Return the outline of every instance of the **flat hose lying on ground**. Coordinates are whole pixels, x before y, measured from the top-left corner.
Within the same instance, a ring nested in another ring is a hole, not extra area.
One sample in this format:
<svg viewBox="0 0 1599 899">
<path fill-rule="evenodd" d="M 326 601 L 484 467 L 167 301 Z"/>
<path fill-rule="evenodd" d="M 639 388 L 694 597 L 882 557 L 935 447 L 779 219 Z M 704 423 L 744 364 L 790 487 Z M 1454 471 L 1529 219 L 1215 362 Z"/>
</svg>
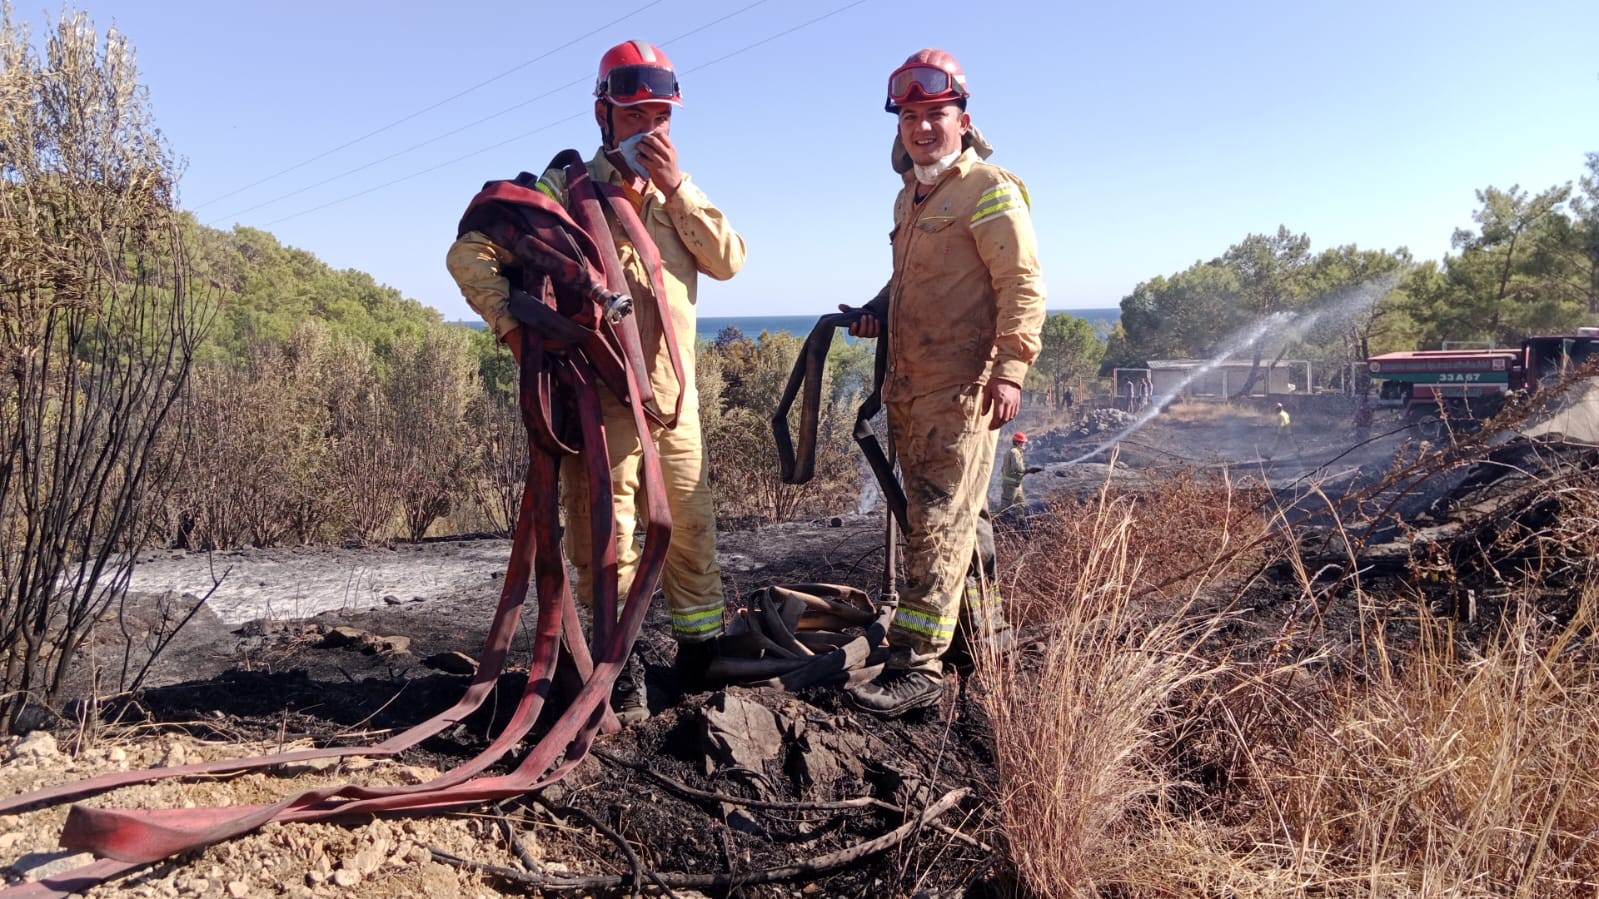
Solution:
<svg viewBox="0 0 1599 899">
<path fill-rule="evenodd" d="M 844 687 L 863 683 L 875 677 L 888 655 L 883 646 L 895 606 L 881 602 L 875 609 L 863 590 L 834 584 L 799 584 L 786 587 L 774 585 L 754 591 L 738 610 L 724 642 L 730 650 L 712 662 L 707 675 L 722 681 L 792 690 L 816 686 Z M 844 631 L 862 627 L 862 632 L 852 635 Z"/>
<path fill-rule="evenodd" d="M 738 609 L 724 644 L 724 654 L 712 663 L 709 674 L 721 681 L 794 690 L 814 686 L 850 686 L 868 681 L 879 672 L 888 652 L 883 645 L 897 605 L 895 583 L 896 525 L 904 527 L 908 510 L 903 489 L 894 473 L 893 460 L 875 435 L 870 422 L 882 408 L 881 393 L 890 338 L 885 325 L 877 342 L 872 390 L 857 412 L 853 436 L 871 468 L 891 513 L 886 518 L 883 591 L 875 608 L 861 589 L 829 584 L 774 585 L 753 592 Z M 771 420 L 782 482 L 789 484 L 806 484 L 814 474 L 825 361 L 836 329 L 846 328 L 874 312 L 859 309 L 822 316 L 804 342 Z M 796 398 L 801 398 L 799 446 L 795 447 L 788 420 Z"/>
<path fill-rule="evenodd" d="M 606 293 L 599 285 L 591 219 L 578 226 L 561 207 L 534 191 L 513 198 L 540 213 L 512 250 L 529 271 L 511 307 L 523 321 L 520 404 L 532 449 L 502 595 L 480 657 L 480 667 L 461 699 L 447 710 L 377 745 L 299 751 L 106 775 L 0 800 L 0 814 L 165 778 L 238 772 L 315 759 L 393 755 L 457 724 L 482 705 L 501 674 L 532 581 L 538 609 L 526 687 L 507 726 L 481 754 L 421 785 L 377 787 L 349 784 L 307 791 L 268 805 L 130 810 L 72 807 L 63 830 L 61 845 L 101 857 L 90 865 L 0 891 L 6 899 L 68 895 L 161 859 L 252 831 L 269 822 L 308 821 L 358 814 L 452 809 L 515 796 L 556 781 L 582 760 L 598 731 L 617 727 L 605 701 L 634 641 L 661 573 L 671 527 L 659 460 L 639 397 L 648 376 L 629 361 L 642 357 L 633 330 L 613 327 L 595 301 Z M 637 575 L 618 613 L 616 545 L 612 537 L 612 493 L 599 389 L 603 383 L 631 410 L 641 446 L 646 529 Z M 583 639 L 560 548 L 559 464 L 575 445 L 582 448 L 589 488 L 595 589 L 592 657 Z M 477 778 L 525 738 L 539 717 L 560 664 L 574 668 L 583 686 L 551 728 L 509 774 Z M 502 189 L 495 200 L 507 200 L 513 193 Z"/>
</svg>

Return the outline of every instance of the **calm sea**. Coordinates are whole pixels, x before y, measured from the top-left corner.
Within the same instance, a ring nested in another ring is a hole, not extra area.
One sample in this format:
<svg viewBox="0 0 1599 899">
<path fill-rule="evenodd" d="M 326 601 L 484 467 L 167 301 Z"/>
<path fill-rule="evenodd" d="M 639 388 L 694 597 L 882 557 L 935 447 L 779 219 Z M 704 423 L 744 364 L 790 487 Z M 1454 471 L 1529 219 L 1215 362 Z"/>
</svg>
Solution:
<svg viewBox="0 0 1599 899">
<path fill-rule="evenodd" d="M 800 338 L 807 336 L 818 321 L 819 316 L 736 316 L 700 317 L 697 321 L 697 336 L 712 341 L 726 328 L 734 327 L 747 338 L 758 338 L 762 332 L 785 332 Z M 1051 314 L 1065 312 L 1087 320 L 1096 326 L 1102 340 L 1119 318 L 1119 307 L 1081 309 L 1049 310 Z M 465 320 L 452 323 L 480 330 L 485 328 L 481 320 Z"/>
<path fill-rule="evenodd" d="M 729 327 L 737 328 L 746 338 L 757 338 L 763 332 L 785 332 L 801 338 L 808 335 L 820 316 L 815 316 L 700 316 L 697 321 L 697 333 L 699 337 L 713 341 L 721 331 Z M 1106 331 L 1119 317 L 1120 311 L 1118 307 L 1104 308 L 1060 310 L 1050 310 L 1051 313 L 1066 312 L 1094 323 L 1107 322 Z"/>
</svg>

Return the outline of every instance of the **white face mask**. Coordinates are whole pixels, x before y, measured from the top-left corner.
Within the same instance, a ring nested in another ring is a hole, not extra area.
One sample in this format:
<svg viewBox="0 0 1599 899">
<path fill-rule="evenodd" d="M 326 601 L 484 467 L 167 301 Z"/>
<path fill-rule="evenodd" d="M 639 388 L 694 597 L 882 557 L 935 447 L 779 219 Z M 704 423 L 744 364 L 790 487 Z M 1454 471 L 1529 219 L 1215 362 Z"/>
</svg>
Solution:
<svg viewBox="0 0 1599 899">
<path fill-rule="evenodd" d="M 917 181 L 923 185 L 932 186 L 942 174 L 949 169 L 962 152 L 958 150 L 927 165 L 914 165 L 914 173 Z"/>
<path fill-rule="evenodd" d="M 638 157 L 638 144 L 651 132 L 640 132 L 618 143 L 617 152 L 631 169 L 643 178 L 649 178 L 650 174 Z"/>
</svg>

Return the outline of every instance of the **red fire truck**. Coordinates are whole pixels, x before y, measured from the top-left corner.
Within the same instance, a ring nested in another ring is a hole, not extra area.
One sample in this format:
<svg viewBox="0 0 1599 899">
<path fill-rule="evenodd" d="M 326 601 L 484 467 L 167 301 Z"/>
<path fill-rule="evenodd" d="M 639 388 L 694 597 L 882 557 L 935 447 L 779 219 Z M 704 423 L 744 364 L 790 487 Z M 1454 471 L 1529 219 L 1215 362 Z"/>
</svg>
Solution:
<svg viewBox="0 0 1599 899">
<path fill-rule="evenodd" d="M 1408 417 L 1417 422 L 1445 419 L 1462 423 L 1488 418 L 1499 410 L 1510 390 L 1530 393 L 1599 358 L 1599 328 L 1581 328 L 1574 334 L 1531 336 L 1517 348 L 1457 349 L 1389 353 L 1368 358 L 1367 367 L 1371 378 L 1379 383 L 1378 405 L 1403 407 Z"/>
</svg>

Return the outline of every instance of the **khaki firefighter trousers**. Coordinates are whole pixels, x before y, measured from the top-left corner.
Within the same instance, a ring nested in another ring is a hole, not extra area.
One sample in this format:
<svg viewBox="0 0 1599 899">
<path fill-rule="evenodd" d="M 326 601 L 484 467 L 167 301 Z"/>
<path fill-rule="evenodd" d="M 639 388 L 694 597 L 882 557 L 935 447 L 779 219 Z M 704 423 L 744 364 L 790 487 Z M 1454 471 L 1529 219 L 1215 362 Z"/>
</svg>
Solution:
<svg viewBox="0 0 1599 899">
<path fill-rule="evenodd" d="M 889 634 L 890 668 L 916 668 L 936 674 L 943 670 L 940 658 L 951 645 L 964 605 L 984 606 L 984 597 L 967 586 L 993 463 L 995 434 L 980 414 L 981 388 L 971 384 L 888 404 L 889 420 L 907 496 L 906 585 Z"/>
<path fill-rule="evenodd" d="M 719 565 L 716 558 L 716 532 L 713 499 L 709 482 L 696 399 L 691 393 L 684 401 L 680 419 L 674 429 L 649 426 L 659 451 L 673 528 L 662 575 L 662 586 L 676 639 L 685 643 L 712 639 L 722 632 L 724 602 Z M 625 600 L 638 566 L 639 549 L 635 539 L 635 524 L 640 514 L 642 453 L 630 409 L 610 394 L 599 393 L 611 471 L 617 542 L 619 600 Z M 579 601 L 591 602 L 593 578 L 589 517 L 589 490 L 581 457 L 571 455 L 562 460 L 562 498 L 566 516 L 565 550 L 577 573 L 574 587 Z"/>
</svg>

